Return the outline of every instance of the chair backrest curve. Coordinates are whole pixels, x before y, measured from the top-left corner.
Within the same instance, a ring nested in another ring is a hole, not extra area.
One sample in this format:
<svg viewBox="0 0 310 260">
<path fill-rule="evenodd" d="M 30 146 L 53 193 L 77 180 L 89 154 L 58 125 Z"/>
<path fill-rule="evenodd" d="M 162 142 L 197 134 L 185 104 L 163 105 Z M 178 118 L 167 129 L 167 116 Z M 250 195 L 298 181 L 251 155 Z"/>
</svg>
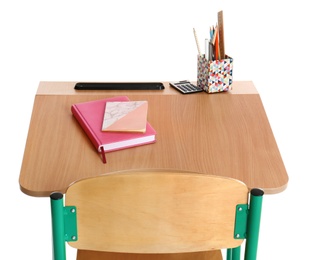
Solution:
<svg viewBox="0 0 310 260">
<path fill-rule="evenodd" d="M 203 251 L 226 248 L 233 248 L 238 246 L 244 241 L 240 239 L 234 239 L 234 228 L 236 205 L 248 203 L 248 189 L 246 185 L 238 180 L 210 175 L 188 172 L 146 170 L 137 172 L 133 171 L 103 175 L 86 179 L 73 183 L 68 189 L 65 196 L 67 206 L 73 205 L 77 207 L 77 219 L 78 241 L 68 243 L 72 246 L 81 249 L 101 251 L 137 253 L 173 253 Z"/>
</svg>

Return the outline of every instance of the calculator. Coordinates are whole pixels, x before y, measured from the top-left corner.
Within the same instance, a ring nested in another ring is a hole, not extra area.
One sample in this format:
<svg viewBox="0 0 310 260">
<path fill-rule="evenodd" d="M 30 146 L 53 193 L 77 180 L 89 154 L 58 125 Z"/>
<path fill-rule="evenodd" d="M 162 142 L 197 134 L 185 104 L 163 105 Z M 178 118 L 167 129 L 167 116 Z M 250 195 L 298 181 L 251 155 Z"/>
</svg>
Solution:
<svg viewBox="0 0 310 260">
<path fill-rule="evenodd" d="M 170 86 L 174 87 L 176 89 L 182 93 L 184 94 L 188 94 L 195 93 L 203 91 L 201 88 L 188 81 L 184 80 L 185 81 L 173 82 L 169 82 Z"/>
</svg>

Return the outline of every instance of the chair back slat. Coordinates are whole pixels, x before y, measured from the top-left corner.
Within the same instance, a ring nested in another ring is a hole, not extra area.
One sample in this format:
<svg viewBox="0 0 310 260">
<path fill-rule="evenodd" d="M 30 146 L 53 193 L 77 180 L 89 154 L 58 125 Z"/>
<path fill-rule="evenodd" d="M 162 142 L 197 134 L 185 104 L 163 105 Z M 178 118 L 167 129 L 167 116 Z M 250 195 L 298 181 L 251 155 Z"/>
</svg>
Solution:
<svg viewBox="0 0 310 260">
<path fill-rule="evenodd" d="M 86 179 L 77 182 L 70 186 L 66 193 L 66 205 L 73 205 L 77 207 L 77 227 L 79 236 L 78 241 L 68 243 L 73 247 L 90 250 L 116 252 L 139 253 L 173 253 L 203 251 L 226 248 L 233 248 L 238 246 L 244 241 L 234 239 L 234 226 L 236 205 L 248 203 L 248 189 L 246 185 L 238 180 L 210 175 L 187 172 L 161 171 L 147 171 L 114 173 Z"/>
</svg>

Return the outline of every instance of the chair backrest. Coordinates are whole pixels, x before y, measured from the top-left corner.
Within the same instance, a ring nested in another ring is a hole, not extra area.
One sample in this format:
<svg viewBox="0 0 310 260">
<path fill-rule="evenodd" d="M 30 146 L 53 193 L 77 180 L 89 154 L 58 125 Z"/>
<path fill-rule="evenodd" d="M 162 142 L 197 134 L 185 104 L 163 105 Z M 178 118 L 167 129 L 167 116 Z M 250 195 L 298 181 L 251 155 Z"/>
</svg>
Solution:
<svg viewBox="0 0 310 260">
<path fill-rule="evenodd" d="M 69 231 L 75 233 L 67 240 L 72 247 L 89 250 L 115 252 L 140 253 L 171 253 L 194 252 L 228 248 L 238 248 L 242 243 L 244 234 L 239 234 L 235 226 L 236 214 L 243 209 L 246 214 L 241 217 L 237 229 L 241 227 L 242 232 L 246 232 L 248 209 L 249 192 L 247 186 L 243 183 L 234 179 L 190 172 L 155 170 L 148 170 L 144 171 L 132 171 L 108 174 L 92 178 L 83 179 L 72 184 L 68 189 L 65 196 L 66 210 L 76 213 L 76 231 Z M 54 247 L 56 242 L 54 236 Z M 64 234 L 65 238 L 69 234 Z M 69 214 L 65 212 L 65 216 Z"/>
</svg>

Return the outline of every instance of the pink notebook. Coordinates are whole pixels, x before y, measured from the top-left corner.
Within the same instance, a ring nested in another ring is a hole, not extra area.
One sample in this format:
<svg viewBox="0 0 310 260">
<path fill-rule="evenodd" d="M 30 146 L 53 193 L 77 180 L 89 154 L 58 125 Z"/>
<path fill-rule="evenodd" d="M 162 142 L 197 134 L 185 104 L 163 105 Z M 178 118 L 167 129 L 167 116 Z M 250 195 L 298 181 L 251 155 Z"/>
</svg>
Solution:
<svg viewBox="0 0 310 260">
<path fill-rule="evenodd" d="M 102 153 L 103 162 L 105 162 L 105 152 L 115 151 L 117 150 L 124 149 L 141 145 L 153 143 L 156 141 L 156 132 L 152 126 L 147 122 L 146 127 L 145 133 L 119 132 L 103 132 L 102 127 L 105 110 L 106 102 L 111 101 L 129 101 L 128 96 L 118 96 L 116 97 L 74 104 L 71 106 L 71 110 L 74 116 L 77 120 L 98 151 Z"/>
</svg>

